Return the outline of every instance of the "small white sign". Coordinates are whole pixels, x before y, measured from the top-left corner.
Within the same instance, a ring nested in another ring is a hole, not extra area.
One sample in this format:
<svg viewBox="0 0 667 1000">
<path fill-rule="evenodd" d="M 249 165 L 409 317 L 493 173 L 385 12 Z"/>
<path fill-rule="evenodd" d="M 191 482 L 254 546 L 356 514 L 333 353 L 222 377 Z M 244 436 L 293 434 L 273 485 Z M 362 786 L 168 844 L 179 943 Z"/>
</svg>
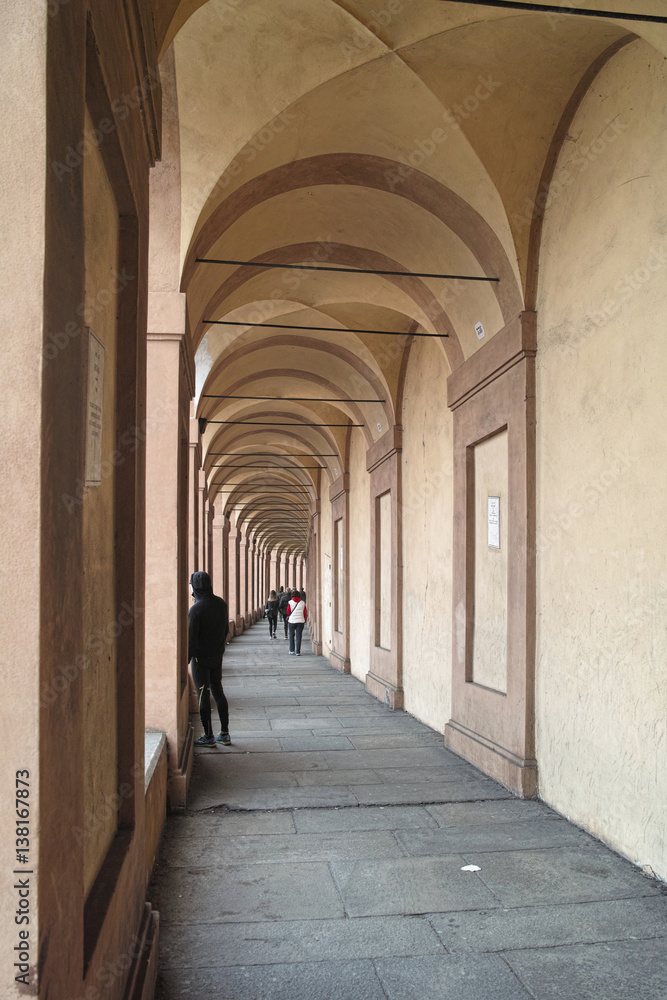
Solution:
<svg viewBox="0 0 667 1000">
<path fill-rule="evenodd" d="M 493 548 L 500 549 L 500 496 L 488 496 L 488 546 Z"/>
<path fill-rule="evenodd" d="M 485 335 L 485 331 L 482 322 L 477 322 L 474 328 L 478 339 L 483 339 Z"/>
<path fill-rule="evenodd" d="M 88 371 L 86 433 L 85 474 L 86 486 L 101 486 L 103 412 L 103 397 L 105 349 L 101 342 L 97 339 L 92 330 L 88 329 Z"/>
<path fill-rule="evenodd" d="M 382 425 L 379 421 L 377 424 L 378 432 L 382 432 Z"/>
</svg>

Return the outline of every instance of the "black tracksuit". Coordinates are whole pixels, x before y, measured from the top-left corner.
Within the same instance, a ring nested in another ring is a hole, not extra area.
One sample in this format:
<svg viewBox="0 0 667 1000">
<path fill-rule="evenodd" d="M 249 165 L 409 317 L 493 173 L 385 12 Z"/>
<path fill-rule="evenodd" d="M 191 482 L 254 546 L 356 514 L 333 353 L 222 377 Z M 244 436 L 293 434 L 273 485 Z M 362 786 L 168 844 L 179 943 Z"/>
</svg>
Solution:
<svg viewBox="0 0 667 1000">
<path fill-rule="evenodd" d="M 213 735 L 211 717 L 210 693 L 213 693 L 220 717 L 221 732 L 226 733 L 229 727 L 229 715 L 228 704 L 222 686 L 222 662 L 228 631 L 228 607 L 223 599 L 214 595 L 210 586 L 210 579 L 206 573 L 194 573 L 190 581 L 196 600 L 189 612 L 188 655 L 197 689 L 201 721 L 206 735 Z"/>
</svg>

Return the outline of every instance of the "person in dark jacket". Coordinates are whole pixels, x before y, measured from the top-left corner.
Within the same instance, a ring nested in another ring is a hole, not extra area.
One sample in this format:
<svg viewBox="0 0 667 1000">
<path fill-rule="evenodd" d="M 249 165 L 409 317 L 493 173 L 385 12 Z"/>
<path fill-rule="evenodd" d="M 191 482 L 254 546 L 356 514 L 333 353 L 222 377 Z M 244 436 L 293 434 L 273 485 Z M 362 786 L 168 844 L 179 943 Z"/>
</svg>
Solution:
<svg viewBox="0 0 667 1000">
<path fill-rule="evenodd" d="M 275 590 L 272 590 L 266 603 L 265 608 L 265 614 L 268 620 L 270 636 L 270 639 L 277 639 L 276 632 L 279 602 Z"/>
<path fill-rule="evenodd" d="M 193 573 L 190 579 L 194 602 L 189 612 L 188 656 L 197 690 L 200 714 L 204 733 L 194 744 L 200 746 L 231 745 L 229 731 L 229 709 L 222 685 L 222 662 L 227 638 L 229 621 L 227 604 L 223 599 L 213 594 L 211 578 L 208 573 L 202 571 Z M 220 719 L 221 730 L 217 737 L 213 735 L 210 698 L 211 691 L 216 703 Z"/>
<path fill-rule="evenodd" d="M 288 588 L 285 592 L 279 595 L 279 603 L 278 605 L 279 613 L 284 625 L 284 638 L 287 639 L 288 635 L 288 626 L 286 614 L 286 609 L 291 597 L 292 591 Z"/>
</svg>

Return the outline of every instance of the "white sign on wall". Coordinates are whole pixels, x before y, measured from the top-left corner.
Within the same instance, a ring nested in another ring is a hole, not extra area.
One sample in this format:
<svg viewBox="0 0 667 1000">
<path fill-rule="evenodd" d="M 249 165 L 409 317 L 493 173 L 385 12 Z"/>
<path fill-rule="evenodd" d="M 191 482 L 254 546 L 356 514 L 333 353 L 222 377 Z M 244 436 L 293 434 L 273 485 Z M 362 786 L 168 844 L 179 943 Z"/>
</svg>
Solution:
<svg viewBox="0 0 667 1000">
<path fill-rule="evenodd" d="M 86 486 L 97 486 L 101 484 L 103 413 L 103 397 L 105 349 L 101 342 L 97 339 L 92 330 L 88 329 L 88 370 L 86 432 L 85 476 Z"/>
<path fill-rule="evenodd" d="M 488 520 L 488 546 L 493 548 L 500 549 L 500 496 L 488 496 L 487 506 Z"/>
</svg>

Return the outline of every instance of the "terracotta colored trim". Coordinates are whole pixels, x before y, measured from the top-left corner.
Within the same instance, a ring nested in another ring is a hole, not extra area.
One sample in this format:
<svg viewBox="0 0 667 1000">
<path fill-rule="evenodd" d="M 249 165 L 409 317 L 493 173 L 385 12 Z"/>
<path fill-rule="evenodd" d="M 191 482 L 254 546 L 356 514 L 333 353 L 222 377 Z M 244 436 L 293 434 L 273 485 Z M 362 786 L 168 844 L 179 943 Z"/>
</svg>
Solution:
<svg viewBox="0 0 667 1000">
<path fill-rule="evenodd" d="M 465 359 L 456 330 L 440 302 L 423 279 L 414 277 L 387 276 L 383 279 L 401 289 L 428 316 L 436 331 L 444 337 L 443 344 L 451 369 L 455 369 Z M 338 244 L 327 256 L 327 264 L 366 268 L 389 269 L 409 274 L 409 270 L 393 258 L 379 252 L 346 244 Z M 204 306 L 196 328 L 195 343 L 199 343 L 204 334 L 202 318 L 219 318 L 218 313 L 227 298 L 263 272 L 257 266 L 242 266 L 236 268 L 209 299 Z M 251 260 L 260 263 L 283 263 L 298 264 L 310 260 L 317 260 L 322 248 L 322 243 L 310 241 L 276 248 L 258 255 Z M 289 298 L 286 288 L 284 297 Z"/>
<path fill-rule="evenodd" d="M 619 39 L 607 47 L 590 65 L 577 84 L 560 118 L 548 149 L 534 202 L 536 214 L 532 220 L 527 257 L 526 278 L 525 307 L 527 311 L 534 311 L 537 307 L 537 301 L 541 244 L 544 217 L 550 189 L 559 156 L 573 120 L 585 96 L 588 92 L 594 80 L 611 58 L 621 49 L 631 42 L 636 40 L 637 36 L 633 34 Z M 538 199 L 543 203 L 538 205 Z"/>
<path fill-rule="evenodd" d="M 468 359 L 453 373 L 447 378 L 447 403 L 450 408 L 454 409 L 503 374 L 530 353 L 534 356 L 537 348 L 537 333 L 536 314 L 532 312 L 524 312 L 508 324 Z"/>
<path fill-rule="evenodd" d="M 331 529 L 333 566 L 332 581 L 334 588 L 332 595 L 334 612 L 336 611 L 339 592 L 338 582 L 340 571 L 338 550 L 334 543 L 336 538 L 335 522 L 340 522 L 340 528 L 343 551 L 342 610 L 341 608 L 342 631 L 336 630 L 337 618 L 335 612 L 332 623 L 332 645 L 329 660 L 341 673 L 351 673 L 349 642 L 350 633 L 349 622 L 349 490 L 350 478 L 348 474 L 343 474 L 332 486 L 330 490 Z"/>
<path fill-rule="evenodd" d="M 350 490 L 350 477 L 348 473 L 345 473 L 337 478 L 331 485 L 329 491 L 329 500 L 332 504 L 342 495 Z"/>
<path fill-rule="evenodd" d="M 205 256 L 220 237 L 248 211 L 274 196 L 306 187 L 310 188 L 320 185 L 337 185 L 360 186 L 391 193 L 408 200 L 429 212 L 450 228 L 468 248 L 478 262 L 484 274 L 501 278 L 500 282 L 492 286 L 505 322 L 523 308 L 523 298 L 512 268 L 501 242 L 493 229 L 477 211 L 451 189 L 416 168 L 411 168 L 406 178 L 404 165 L 396 160 L 372 155 L 348 153 L 329 153 L 316 155 L 276 167 L 248 181 L 229 195 L 217 206 L 193 238 L 189 247 L 183 272 L 182 289 L 187 290 L 197 267 L 194 258 Z"/>
<path fill-rule="evenodd" d="M 396 397 L 396 424 L 402 424 L 402 410 L 405 384 L 411 351 L 416 338 L 411 338 L 406 344 L 401 357 L 401 363 L 399 373 Z M 416 322 L 411 325 L 410 334 L 416 331 L 418 325 Z"/>
<path fill-rule="evenodd" d="M 364 423 L 363 431 L 369 445 L 373 442 L 372 435 L 365 421 L 364 415 L 358 404 L 348 401 L 336 384 L 323 377 L 307 372 L 303 372 L 304 381 L 310 382 L 338 395 L 339 399 L 329 405 L 336 406 L 337 401 L 347 404 L 352 414 L 352 421 Z M 285 368 L 255 369 L 248 375 L 225 387 L 228 393 L 235 393 L 246 386 L 256 381 L 271 378 L 279 378 L 297 377 L 302 374 L 300 370 Z M 206 414 L 207 419 L 213 419 L 223 412 L 225 407 L 231 405 L 236 401 L 230 400 L 207 400 L 201 402 L 210 404 L 212 408 L 210 413 Z M 390 405 L 382 404 L 390 422 L 394 422 Z M 308 406 L 308 400 L 304 400 L 301 405 Z M 269 400 L 257 401 L 260 402 L 269 402 Z M 341 410 L 346 418 L 347 413 Z M 225 374 L 228 366 L 225 366 Z M 246 399 L 246 403 L 252 402 Z"/>
<path fill-rule="evenodd" d="M 348 365 L 365 379 L 371 388 L 380 398 L 385 397 L 388 402 L 382 406 L 393 423 L 393 407 L 391 403 L 391 393 L 380 377 L 350 350 L 340 345 L 295 334 L 283 334 L 270 336 L 244 345 L 217 359 L 206 380 L 206 387 L 213 387 L 220 376 L 226 375 L 233 364 L 243 358 L 255 353 L 275 348 L 279 349 L 289 346 L 295 346 L 305 350 L 313 350 L 332 355 Z M 296 375 L 315 383 L 335 387 L 335 392 L 342 392 L 334 383 L 326 382 L 321 377 L 301 369 L 279 369 L 290 375 Z M 244 382 L 251 381 L 257 376 L 255 371 L 244 378 Z"/>
<path fill-rule="evenodd" d="M 366 461 L 367 470 L 370 474 L 380 465 L 393 456 L 402 449 L 402 426 L 394 426 L 387 431 L 372 447 L 367 450 Z"/>
<path fill-rule="evenodd" d="M 454 535 L 453 584 L 452 716 L 445 729 L 445 744 L 521 796 L 530 797 L 537 793 L 534 726 L 535 606 L 535 351 L 520 349 L 534 344 L 535 314 L 523 313 L 520 321 L 527 329 L 520 332 L 513 323 L 476 352 L 487 356 L 466 368 L 466 381 L 455 382 L 459 373 L 451 374 L 454 402 L 454 518 L 458 528 Z M 475 559 L 474 446 L 505 428 L 508 433 L 508 496 L 506 501 L 508 532 L 507 651 L 507 689 L 503 693 L 474 683 L 472 669 L 472 641 L 474 634 Z M 481 379 L 475 387 L 474 377 Z"/>
<path fill-rule="evenodd" d="M 374 612 L 371 618 L 369 670 L 365 679 L 366 690 L 395 710 L 403 707 L 404 694 L 402 684 L 402 594 L 403 572 L 402 543 L 402 471 L 401 452 L 402 428 L 396 427 L 391 429 L 367 452 L 367 468 L 370 473 L 369 482 L 371 505 L 370 543 L 371 549 L 371 599 Z M 391 635 L 390 650 L 377 645 L 379 606 L 378 608 L 380 563 L 376 542 L 379 498 L 387 492 L 391 494 Z"/>
</svg>

